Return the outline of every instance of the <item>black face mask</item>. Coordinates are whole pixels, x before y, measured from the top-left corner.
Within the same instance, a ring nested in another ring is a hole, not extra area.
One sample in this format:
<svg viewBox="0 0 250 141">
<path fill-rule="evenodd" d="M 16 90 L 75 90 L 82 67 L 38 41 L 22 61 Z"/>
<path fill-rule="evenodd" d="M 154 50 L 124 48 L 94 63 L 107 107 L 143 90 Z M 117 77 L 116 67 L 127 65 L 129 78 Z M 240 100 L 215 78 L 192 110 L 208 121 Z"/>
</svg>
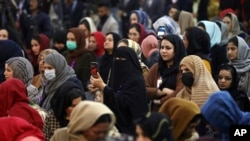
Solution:
<svg viewBox="0 0 250 141">
<path fill-rule="evenodd" d="M 181 79 L 184 85 L 188 87 L 191 87 L 192 86 L 194 82 L 194 78 L 192 72 L 184 72 L 186 73 L 182 73 L 182 75 Z"/>
</svg>

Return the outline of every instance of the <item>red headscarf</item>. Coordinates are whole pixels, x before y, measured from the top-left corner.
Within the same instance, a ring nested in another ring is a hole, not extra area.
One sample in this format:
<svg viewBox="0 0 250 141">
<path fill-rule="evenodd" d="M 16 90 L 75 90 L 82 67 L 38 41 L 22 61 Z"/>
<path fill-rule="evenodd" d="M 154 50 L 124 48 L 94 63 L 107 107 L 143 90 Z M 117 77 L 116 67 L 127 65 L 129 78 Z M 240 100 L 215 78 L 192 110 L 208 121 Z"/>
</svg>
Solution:
<svg viewBox="0 0 250 141">
<path fill-rule="evenodd" d="M 224 16 L 228 13 L 234 13 L 235 15 L 235 11 L 233 9 L 229 8 L 225 9 L 219 13 L 219 18 L 222 20 Z"/>
<path fill-rule="evenodd" d="M 0 117 L 5 117 L 10 116 L 19 117 L 25 119 L 25 120 L 41 129 L 43 128 L 43 122 L 41 117 L 37 111 L 30 106 L 29 105 L 29 101 L 27 96 L 27 92 L 26 88 L 24 84 L 21 80 L 13 78 L 8 80 L 7 80 L 0 84 Z"/>
<path fill-rule="evenodd" d="M 100 32 L 98 31 L 93 33 L 89 36 L 94 36 L 96 40 L 97 44 L 97 50 L 96 48 L 95 52 L 96 57 L 99 57 L 103 55 L 104 53 L 104 45 L 105 37 L 102 32 Z"/>
<path fill-rule="evenodd" d="M 43 141 L 45 140 L 44 136 L 41 130 L 27 122 L 27 121 L 21 118 L 17 117 L 1 117 L 0 120 L 0 139 L 6 141 L 19 141 L 26 137 L 33 136 L 31 137 L 35 137 Z"/>
<path fill-rule="evenodd" d="M 44 50 L 49 48 L 50 46 L 50 42 L 49 38 L 45 35 L 43 34 L 39 34 L 38 37 L 38 39 L 39 37 L 38 42 L 40 46 L 40 50 L 38 55 L 35 55 L 33 51 L 31 51 L 32 60 L 32 64 L 34 67 L 35 71 L 39 70 L 38 69 L 38 57 L 41 51 L 42 52 Z M 33 38 L 31 39 L 35 39 L 37 37 Z M 35 73 L 37 73 L 36 71 Z"/>
<path fill-rule="evenodd" d="M 146 35 L 145 27 L 141 24 L 138 23 L 138 24 L 140 27 L 140 32 L 141 30 L 139 40 L 138 42 L 141 46 L 141 44 Z"/>
</svg>

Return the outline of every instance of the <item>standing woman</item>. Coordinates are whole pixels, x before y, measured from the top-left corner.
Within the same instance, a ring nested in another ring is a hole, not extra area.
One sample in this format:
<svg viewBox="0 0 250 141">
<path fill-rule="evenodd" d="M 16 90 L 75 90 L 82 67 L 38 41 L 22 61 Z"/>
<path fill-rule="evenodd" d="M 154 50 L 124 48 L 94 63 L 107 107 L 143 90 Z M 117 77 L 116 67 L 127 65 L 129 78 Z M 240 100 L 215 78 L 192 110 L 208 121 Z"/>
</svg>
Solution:
<svg viewBox="0 0 250 141">
<path fill-rule="evenodd" d="M 135 53 L 131 48 L 127 47 L 121 47 L 117 48 L 114 56 L 114 60 L 112 68 L 112 74 L 113 76 L 111 82 L 111 86 L 107 86 L 99 74 L 97 78 L 91 77 L 90 82 L 96 87 L 103 91 L 104 95 L 104 102 L 115 114 L 117 118 L 117 124 L 116 126 L 121 133 L 124 133 L 134 135 L 135 127 L 133 124 L 134 120 L 138 118 L 140 115 L 145 114 L 148 110 L 147 105 L 146 90 L 145 83 L 144 79 L 142 75 L 142 71 L 137 57 Z"/>
<path fill-rule="evenodd" d="M 66 59 L 69 65 L 74 69 L 78 79 L 81 80 L 84 90 L 88 89 L 87 88 L 87 83 L 90 77 L 90 62 L 96 61 L 96 57 L 95 56 L 92 52 L 85 48 L 85 37 L 84 32 L 82 29 L 78 28 L 70 28 L 67 34 L 67 43 L 66 43 L 68 51 L 69 51 L 66 57 Z"/>
<path fill-rule="evenodd" d="M 151 100 L 155 100 L 157 99 L 161 101 L 159 102 L 153 101 L 151 107 L 153 111 L 158 111 L 159 107 L 167 100 L 172 97 L 175 97 L 178 92 L 184 87 L 180 78 L 179 67 L 180 62 L 186 55 L 185 47 L 184 46 L 182 41 L 178 35 L 171 34 L 164 37 L 161 42 L 160 49 L 160 56 L 158 61 L 159 62 L 155 64 L 150 68 L 146 82 L 147 95 Z"/>
<path fill-rule="evenodd" d="M 250 50 L 244 39 L 238 36 L 236 36 L 229 39 L 227 46 L 227 55 L 229 62 L 229 64 L 233 65 L 236 69 L 239 79 L 238 90 L 240 90 L 246 93 L 247 93 L 248 97 L 250 97 L 250 86 L 249 88 L 250 80 Z"/>
<path fill-rule="evenodd" d="M 50 43 L 49 39 L 46 35 L 42 34 L 38 34 L 40 35 L 34 35 L 31 40 L 31 55 L 32 59 L 31 60 L 34 70 L 34 75 L 35 75 L 39 74 L 39 70 L 38 57 L 40 53 L 44 50 L 49 48 L 50 47 Z"/>
<path fill-rule="evenodd" d="M 111 32 L 109 33 L 107 33 L 105 38 L 104 47 L 105 53 L 102 58 L 100 62 L 99 68 L 99 72 L 101 76 L 104 79 L 102 80 L 108 84 L 106 85 L 109 85 L 108 80 L 109 82 L 111 71 L 111 69 L 113 61 L 115 51 L 118 43 L 121 38 L 117 33 Z"/>
</svg>

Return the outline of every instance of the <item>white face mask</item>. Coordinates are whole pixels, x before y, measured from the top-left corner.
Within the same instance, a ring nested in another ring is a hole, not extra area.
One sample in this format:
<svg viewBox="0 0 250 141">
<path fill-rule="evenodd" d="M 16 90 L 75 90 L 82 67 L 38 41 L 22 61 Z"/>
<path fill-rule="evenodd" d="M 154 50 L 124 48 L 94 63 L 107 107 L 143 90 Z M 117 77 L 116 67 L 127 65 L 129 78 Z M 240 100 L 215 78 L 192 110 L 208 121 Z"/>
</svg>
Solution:
<svg viewBox="0 0 250 141">
<path fill-rule="evenodd" d="M 56 77 L 55 70 L 56 69 L 52 69 L 50 70 L 44 70 L 44 75 L 45 77 L 48 81 L 51 80 Z"/>
</svg>

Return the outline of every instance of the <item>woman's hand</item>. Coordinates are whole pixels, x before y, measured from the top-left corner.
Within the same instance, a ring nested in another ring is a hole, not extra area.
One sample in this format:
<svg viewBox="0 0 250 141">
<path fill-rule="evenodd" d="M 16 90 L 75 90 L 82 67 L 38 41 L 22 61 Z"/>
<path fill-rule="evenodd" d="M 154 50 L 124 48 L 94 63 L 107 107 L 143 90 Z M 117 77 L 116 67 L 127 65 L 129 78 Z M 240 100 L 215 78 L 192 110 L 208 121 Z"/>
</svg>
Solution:
<svg viewBox="0 0 250 141">
<path fill-rule="evenodd" d="M 90 83 L 95 87 L 101 90 L 103 90 L 104 89 L 106 85 L 102 79 L 99 73 L 97 73 L 97 77 L 96 78 L 92 76 L 90 78 Z"/>
<path fill-rule="evenodd" d="M 93 86 L 95 85 L 91 84 L 87 84 L 89 85 L 87 87 L 89 92 L 93 93 L 97 91 L 99 89 Z"/>
</svg>

